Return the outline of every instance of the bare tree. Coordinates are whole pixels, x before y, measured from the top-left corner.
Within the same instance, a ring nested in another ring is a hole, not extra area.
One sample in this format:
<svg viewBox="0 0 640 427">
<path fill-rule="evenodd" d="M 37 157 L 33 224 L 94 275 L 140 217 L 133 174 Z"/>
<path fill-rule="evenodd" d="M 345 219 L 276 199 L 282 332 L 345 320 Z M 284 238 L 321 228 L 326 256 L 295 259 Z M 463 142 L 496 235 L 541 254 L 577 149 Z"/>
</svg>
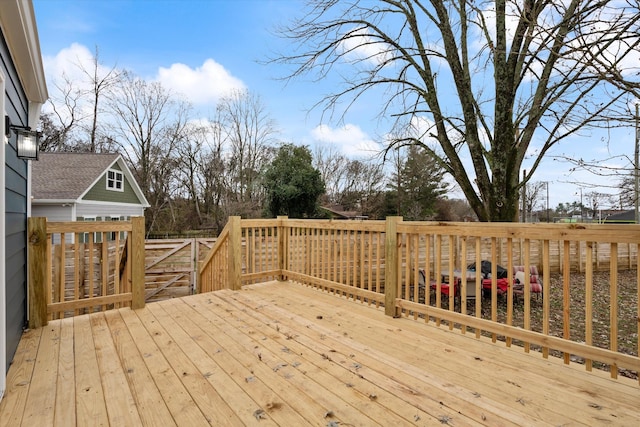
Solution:
<svg viewBox="0 0 640 427">
<path fill-rule="evenodd" d="M 178 167 L 177 173 L 182 186 L 186 190 L 188 202 L 192 207 L 192 216 L 191 225 L 194 229 L 203 226 L 213 226 L 220 231 L 228 215 L 224 214 L 222 207 L 229 193 L 228 189 L 227 164 L 224 158 L 226 135 L 219 122 L 214 120 L 188 126 L 184 139 L 176 146 Z"/>
<path fill-rule="evenodd" d="M 259 182 L 260 173 L 273 153 L 274 139 L 276 133 L 275 126 L 259 96 L 246 91 L 236 91 L 222 99 L 218 105 L 220 122 L 228 136 L 231 153 L 229 167 L 231 179 L 231 189 L 236 198 L 235 203 L 236 213 L 248 216 L 256 216 L 260 211 L 263 191 Z"/>
<path fill-rule="evenodd" d="M 337 202 L 347 210 L 357 210 L 361 212 L 365 215 L 376 216 L 378 209 L 382 206 L 383 191 L 386 181 L 382 164 L 374 161 L 368 162 L 360 160 L 352 160 L 347 163 L 343 187 Z"/>
<path fill-rule="evenodd" d="M 203 206 L 203 210 L 208 221 L 212 223 L 218 231 L 221 231 L 230 213 L 228 209 L 227 197 L 230 193 L 228 163 L 225 159 L 224 151 L 227 140 L 227 136 L 218 120 L 209 121 L 208 129 L 202 134 L 203 140 L 201 144 L 207 148 L 202 151 L 199 159 L 200 181 L 199 187 L 202 194 Z"/>
<path fill-rule="evenodd" d="M 84 62 L 78 57 L 72 64 L 81 74 L 72 76 L 65 73 L 53 81 L 52 95 L 49 101 L 52 110 L 42 122 L 42 126 L 56 127 L 57 131 L 54 140 L 51 132 L 51 137 L 42 148 L 50 151 L 85 151 L 89 152 L 108 151 L 113 148 L 108 135 L 99 133 L 99 129 L 105 122 L 98 117 L 104 112 L 100 105 L 103 98 L 107 96 L 111 87 L 118 83 L 121 78 L 121 72 L 114 66 L 108 70 L 100 63 L 98 47 L 88 64 Z"/>
<path fill-rule="evenodd" d="M 603 205 L 611 205 L 613 200 L 611 194 L 593 191 L 585 194 L 585 197 L 588 204 L 586 207 L 587 212 L 590 213 L 593 219 L 600 219 L 600 214 L 603 208 Z"/>
<path fill-rule="evenodd" d="M 546 189 L 546 182 L 529 182 L 523 187 L 524 191 L 524 222 L 529 222 L 531 221 L 530 217 L 538 206 L 541 201 L 543 197 L 543 193 Z"/>
<path fill-rule="evenodd" d="M 151 205 L 147 211 L 149 218 L 149 229 L 154 229 L 160 213 L 164 208 L 169 207 L 168 223 L 173 222 L 174 216 L 170 204 L 179 187 L 176 183 L 175 171 L 177 166 L 175 155 L 175 149 L 180 141 L 184 139 L 188 119 L 189 105 L 176 99 L 159 83 L 145 81 L 130 73 L 124 73 L 122 78 L 114 88 L 108 103 L 115 120 L 113 127 L 123 155 L 131 166 L 138 183 Z"/>
<path fill-rule="evenodd" d="M 348 106 L 366 93 L 374 93 L 381 98 L 380 116 L 397 117 L 396 126 L 415 129 L 415 135 L 394 143 L 416 143 L 435 157 L 456 180 L 479 219 L 485 221 L 512 221 L 517 219 L 520 189 L 532 176 L 543 158 L 554 144 L 588 126 L 598 126 L 624 108 L 628 95 L 638 96 L 637 57 L 640 36 L 638 3 L 631 2 L 579 1 L 553 2 L 546 0 L 446 1 L 399 0 L 357 1 L 314 0 L 300 19 L 281 29 L 282 34 L 297 44 L 274 60 L 296 66 L 289 79 L 311 72 L 320 79 L 337 69 L 344 78 L 344 85 L 319 102 L 330 113 L 346 98 Z M 519 175 L 523 161 L 530 154 L 533 164 L 521 181 Z M 529 152 L 534 137 L 539 147 L 534 155 Z M 468 171 L 465 166 L 468 158 L 474 167 Z"/>
<path fill-rule="evenodd" d="M 102 111 L 100 107 L 101 98 L 115 85 L 121 80 L 123 73 L 114 66 L 109 69 L 104 69 L 99 60 L 99 51 L 97 45 L 89 68 L 80 63 L 76 64 L 81 71 L 87 77 L 90 88 L 86 91 L 92 106 L 91 123 L 88 130 L 89 136 L 89 152 L 97 152 L 97 133 L 100 122 L 99 115 Z"/>
<path fill-rule="evenodd" d="M 86 120 L 86 115 L 83 110 L 83 94 L 82 90 L 76 82 L 63 73 L 59 80 L 53 82 L 53 90 L 48 102 L 53 111 L 44 115 L 41 120 L 41 126 L 43 129 L 46 127 L 52 139 L 47 140 L 46 144 L 41 148 L 45 151 L 78 151 L 78 147 L 82 147 L 82 137 L 78 133 L 81 128 L 81 124 Z"/>
<path fill-rule="evenodd" d="M 314 151 L 313 158 L 314 167 L 320 172 L 322 179 L 325 184 L 325 202 L 331 205 L 336 204 L 343 187 L 345 175 L 347 170 L 347 166 L 349 162 L 348 158 L 333 148 L 328 148 L 321 146 L 317 146 Z"/>
</svg>

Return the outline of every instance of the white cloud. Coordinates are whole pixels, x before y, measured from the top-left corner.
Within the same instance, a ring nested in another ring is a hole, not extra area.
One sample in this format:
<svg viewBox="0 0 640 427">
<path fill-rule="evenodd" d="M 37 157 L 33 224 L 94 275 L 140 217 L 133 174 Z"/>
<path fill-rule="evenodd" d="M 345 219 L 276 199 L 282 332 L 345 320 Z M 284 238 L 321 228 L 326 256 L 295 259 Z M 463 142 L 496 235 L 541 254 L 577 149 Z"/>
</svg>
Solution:
<svg viewBox="0 0 640 427">
<path fill-rule="evenodd" d="M 340 46 L 345 55 L 354 59 L 354 61 L 363 61 L 370 62 L 376 65 L 384 64 L 390 57 L 390 51 L 391 47 L 387 44 L 382 42 L 377 39 L 365 28 L 359 28 L 351 31 L 347 34 L 343 36 L 345 38 L 341 41 Z"/>
<path fill-rule="evenodd" d="M 187 100 L 195 104 L 214 103 L 223 96 L 228 94 L 233 90 L 241 90 L 245 89 L 244 83 L 239 79 L 230 74 L 223 66 L 212 59 L 207 59 L 202 66 L 194 69 L 184 64 L 178 63 L 173 64 L 168 68 L 160 67 L 158 72 L 157 79 L 163 86 L 183 95 L 186 96 Z"/>
<path fill-rule="evenodd" d="M 93 53 L 85 46 L 74 42 L 72 45 L 59 51 L 54 57 L 48 56 L 43 57 L 43 62 L 47 80 L 51 83 L 58 82 L 62 75 L 66 75 L 71 81 L 78 82 L 86 81 L 86 77 L 81 69 L 91 70 L 93 67 Z"/>
<path fill-rule="evenodd" d="M 381 148 L 379 144 L 374 141 L 359 127 L 351 123 L 339 128 L 333 128 L 327 125 L 323 124 L 318 126 L 311 131 L 312 138 L 318 142 L 332 145 L 336 147 L 340 152 L 349 157 L 363 157 L 376 155 L 380 152 Z"/>
</svg>

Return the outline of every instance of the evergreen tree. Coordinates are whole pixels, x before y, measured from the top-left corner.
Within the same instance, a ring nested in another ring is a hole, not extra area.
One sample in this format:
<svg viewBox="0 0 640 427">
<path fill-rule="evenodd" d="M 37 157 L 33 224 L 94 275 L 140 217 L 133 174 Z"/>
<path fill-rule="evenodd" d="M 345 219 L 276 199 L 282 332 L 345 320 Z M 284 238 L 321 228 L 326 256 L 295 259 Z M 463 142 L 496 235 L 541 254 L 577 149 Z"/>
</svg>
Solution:
<svg viewBox="0 0 640 427">
<path fill-rule="evenodd" d="M 432 217 L 436 212 L 436 201 L 445 194 L 449 184 L 443 181 L 444 171 L 429 153 L 417 146 L 413 145 L 409 147 L 405 158 L 401 158 L 401 162 L 391 181 L 390 187 L 397 195 L 397 213 L 407 220 L 426 220 Z"/>
<path fill-rule="evenodd" d="M 265 171 L 263 184 L 267 194 L 265 210 L 269 216 L 287 215 L 294 218 L 312 217 L 316 215 L 319 197 L 324 193 L 325 187 L 319 171 L 312 164 L 312 156 L 310 150 L 306 147 L 299 147 L 292 144 L 285 144 L 279 149 L 275 158 Z"/>
</svg>

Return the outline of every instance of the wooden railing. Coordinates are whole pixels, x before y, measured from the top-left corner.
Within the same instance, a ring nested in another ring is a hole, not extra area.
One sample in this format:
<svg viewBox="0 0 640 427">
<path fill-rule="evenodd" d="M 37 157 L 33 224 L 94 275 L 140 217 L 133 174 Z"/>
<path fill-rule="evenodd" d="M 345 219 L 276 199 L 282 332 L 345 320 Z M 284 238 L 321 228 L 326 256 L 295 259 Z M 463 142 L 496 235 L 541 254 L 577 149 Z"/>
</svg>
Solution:
<svg viewBox="0 0 640 427">
<path fill-rule="evenodd" d="M 279 254 L 278 250 L 283 247 L 279 240 L 283 235 L 279 235 L 279 228 L 278 224 L 282 224 L 283 219 L 271 220 L 242 220 L 238 217 L 230 217 L 228 223 L 220 234 L 215 244 L 199 268 L 198 293 L 222 289 L 238 289 L 243 285 L 281 277 L 282 266 L 277 262 L 285 258 Z"/>
<path fill-rule="evenodd" d="M 547 357 L 551 354 L 561 356 L 567 364 L 577 361 L 589 369 L 606 365 L 614 378 L 622 370 L 640 373 L 640 360 L 638 356 L 640 320 L 639 257 L 640 225 L 404 222 L 400 217 L 391 217 L 384 221 L 293 220 L 282 216 L 275 220 L 243 220 L 234 216 L 200 269 L 200 292 L 224 288 L 238 289 L 243 285 L 271 279 L 289 279 L 343 295 L 368 304 L 382 305 L 389 316 L 409 316 L 492 339 L 520 345 L 528 352 L 534 349 Z M 461 282 L 466 283 L 466 265 L 490 260 L 494 269 L 490 285 L 480 282 L 480 275 L 471 285 L 477 298 L 469 298 L 467 286 L 461 286 L 456 294 L 443 295 L 447 277 L 461 276 Z M 532 296 L 527 277 L 519 299 L 513 292 L 514 265 L 523 265 L 526 272 L 534 264 L 542 274 L 543 295 Z M 501 295 L 495 278 L 498 264 L 507 268 L 508 290 Z"/>
<path fill-rule="evenodd" d="M 46 218 L 28 218 L 28 252 L 29 326 L 34 328 L 46 325 L 48 320 L 124 306 L 130 306 L 135 309 L 144 306 L 144 217 L 134 217 L 131 221 L 83 222 L 47 222 Z"/>
</svg>

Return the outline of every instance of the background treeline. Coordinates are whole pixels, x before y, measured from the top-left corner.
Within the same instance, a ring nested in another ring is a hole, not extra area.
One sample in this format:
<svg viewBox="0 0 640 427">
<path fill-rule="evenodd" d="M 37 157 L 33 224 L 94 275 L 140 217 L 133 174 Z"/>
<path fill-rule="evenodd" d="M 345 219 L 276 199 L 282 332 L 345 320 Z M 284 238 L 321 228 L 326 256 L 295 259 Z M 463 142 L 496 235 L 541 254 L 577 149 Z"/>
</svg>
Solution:
<svg viewBox="0 0 640 427">
<path fill-rule="evenodd" d="M 100 65 L 97 52 L 90 64 L 74 64 L 78 71 L 73 77 L 65 75 L 50 83 L 51 98 L 41 118 L 41 151 L 94 152 L 118 152 L 125 158 L 151 206 L 146 210 L 146 223 L 149 234 L 172 235 L 200 229 L 207 234 L 216 234 L 224 225 L 231 214 L 251 218 L 281 214 L 310 217 L 327 217 L 330 212 L 319 207 L 330 207 L 335 210 L 355 212 L 372 219 L 399 214 L 408 219 L 462 220 L 472 216 L 467 204 L 460 200 L 449 200 L 442 170 L 425 152 L 411 146 L 355 159 L 347 157 L 332 146 L 296 147 L 295 142 L 282 141 L 275 122 L 260 95 L 244 90 L 232 91 L 208 109 L 214 112 L 204 119 L 183 96 L 168 90 L 158 82 L 145 80 L 130 72 Z M 292 179 L 301 174 L 300 164 L 309 166 L 320 178 L 313 186 L 302 187 L 310 180 Z M 286 154 L 300 161 L 275 161 Z M 305 200 L 305 210 L 291 209 L 300 207 L 300 200 Z M 282 177 L 290 177 L 286 183 Z"/>
</svg>

